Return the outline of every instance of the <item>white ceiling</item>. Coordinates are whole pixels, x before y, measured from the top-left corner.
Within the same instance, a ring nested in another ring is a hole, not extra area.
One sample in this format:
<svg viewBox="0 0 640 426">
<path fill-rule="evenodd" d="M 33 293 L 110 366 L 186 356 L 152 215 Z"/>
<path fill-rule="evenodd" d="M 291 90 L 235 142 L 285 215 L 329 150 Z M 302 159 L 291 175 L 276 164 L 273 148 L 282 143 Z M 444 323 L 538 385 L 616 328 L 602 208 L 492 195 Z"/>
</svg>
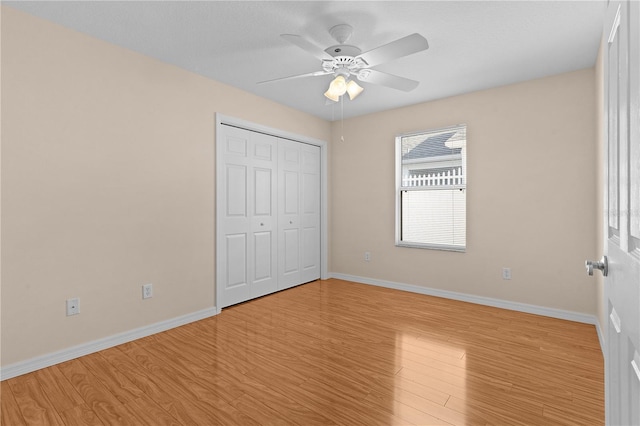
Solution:
<svg viewBox="0 0 640 426">
<path fill-rule="evenodd" d="M 348 43 L 366 51 L 416 32 L 427 38 L 430 46 L 428 50 L 378 66 L 378 70 L 420 81 L 420 85 L 410 93 L 364 83 L 365 91 L 354 101 L 345 100 L 343 105 L 345 118 L 590 67 L 595 64 L 606 5 L 604 1 L 584 1 L 213 1 L 88 1 L 2 2 L 13 7 L 79 31 L 328 120 L 340 119 L 340 104 L 327 106 L 323 94 L 333 76 L 312 77 L 257 85 L 259 81 L 320 70 L 320 61 L 278 36 L 284 33 L 300 35 L 323 49 L 336 43 L 328 33 L 328 28 L 341 23 L 350 24 L 355 30 Z"/>
</svg>

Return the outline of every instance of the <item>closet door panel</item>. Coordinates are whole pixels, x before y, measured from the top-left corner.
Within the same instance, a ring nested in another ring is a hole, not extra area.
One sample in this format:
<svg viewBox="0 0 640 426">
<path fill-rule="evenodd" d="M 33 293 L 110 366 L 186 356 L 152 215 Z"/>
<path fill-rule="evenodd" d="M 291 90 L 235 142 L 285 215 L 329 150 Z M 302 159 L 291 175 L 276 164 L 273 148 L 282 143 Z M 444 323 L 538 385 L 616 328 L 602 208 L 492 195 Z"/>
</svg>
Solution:
<svg viewBox="0 0 640 426">
<path fill-rule="evenodd" d="M 251 297 L 257 297 L 277 291 L 276 258 L 277 243 L 274 204 L 277 196 L 276 187 L 275 170 L 270 168 L 254 168 L 254 174 L 253 185 L 255 189 L 254 194 L 254 210 L 252 219 L 254 272 L 252 286 Z M 271 149 L 267 150 L 263 145 L 261 150 L 256 149 L 256 154 L 260 152 L 265 155 L 269 152 L 268 160 L 271 161 Z"/>
<path fill-rule="evenodd" d="M 279 271 L 278 284 L 278 289 L 285 289 L 300 283 L 300 178 L 301 160 L 299 143 L 286 140 L 279 140 L 279 162 L 278 167 L 279 183 L 278 187 L 279 191 L 278 204 L 279 241 L 278 264 Z"/>
<path fill-rule="evenodd" d="M 254 283 L 259 283 L 273 279 L 272 261 L 274 254 L 271 249 L 273 237 L 271 232 L 259 232 L 254 233 L 255 263 L 255 270 Z"/>
<path fill-rule="evenodd" d="M 247 213 L 246 205 L 247 197 L 247 188 L 246 181 L 247 169 L 246 165 L 230 164 L 226 166 L 227 186 L 226 197 L 227 199 L 226 218 L 241 218 L 246 219 Z"/>
<path fill-rule="evenodd" d="M 274 194 L 272 194 L 272 170 L 259 168 L 254 170 L 254 180 L 253 184 L 255 188 L 254 213 L 254 217 L 271 217 L 273 213 L 272 210 L 272 199 Z"/>
<path fill-rule="evenodd" d="M 277 239 L 273 237 L 276 233 L 277 225 L 276 217 L 277 213 L 277 138 L 256 132 L 250 132 L 251 136 L 251 182 L 250 186 L 252 190 L 251 205 L 251 225 L 252 243 L 249 267 L 250 289 L 250 297 L 254 298 L 277 291 L 277 263 L 276 259 Z"/>
<path fill-rule="evenodd" d="M 294 228 L 295 229 L 288 229 L 284 231 L 284 247 L 282 247 L 284 265 L 283 272 L 285 277 L 291 276 L 292 274 L 296 274 L 299 270 L 299 253 L 300 249 L 299 240 L 299 230 Z"/>
<path fill-rule="evenodd" d="M 277 138 L 229 126 L 221 126 L 222 132 L 221 150 L 217 164 L 224 172 L 216 174 L 220 180 L 217 184 L 218 191 L 217 202 L 221 204 L 217 210 L 219 216 L 217 234 L 217 268 L 222 268 L 217 277 L 223 281 L 216 284 L 222 286 L 222 300 L 216 302 L 222 307 L 248 300 L 277 290 L 277 272 L 276 253 L 277 247 L 276 226 L 277 160 Z"/>
<path fill-rule="evenodd" d="M 303 244 L 301 245 L 302 255 L 302 260 L 300 282 L 309 282 L 320 278 L 320 192 L 321 188 L 320 183 L 320 147 L 306 144 L 300 144 L 302 163 L 301 177 L 302 181 L 301 202 L 302 206 L 301 213 L 301 226 L 303 234 Z"/>
<path fill-rule="evenodd" d="M 227 277 L 225 281 L 225 289 L 229 290 L 240 287 L 245 287 L 247 284 L 247 277 L 246 273 L 247 269 L 247 248 L 246 233 L 242 233 L 238 234 L 229 234 L 225 235 L 226 241 L 227 261 L 226 265 Z"/>
<path fill-rule="evenodd" d="M 283 289 L 320 278 L 320 217 L 319 213 L 320 203 L 320 147 L 284 140 L 279 140 L 279 188 L 281 192 L 279 198 L 279 279 L 278 288 Z"/>
</svg>

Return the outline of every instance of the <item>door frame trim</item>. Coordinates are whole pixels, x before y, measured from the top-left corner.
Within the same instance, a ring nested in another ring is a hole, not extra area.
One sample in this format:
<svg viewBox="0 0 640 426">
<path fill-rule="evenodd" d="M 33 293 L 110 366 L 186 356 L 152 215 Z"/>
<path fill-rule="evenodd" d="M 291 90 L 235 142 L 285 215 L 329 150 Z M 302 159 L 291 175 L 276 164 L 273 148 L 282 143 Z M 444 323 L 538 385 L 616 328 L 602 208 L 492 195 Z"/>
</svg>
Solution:
<svg viewBox="0 0 640 426">
<path fill-rule="evenodd" d="M 219 176 L 218 158 L 220 158 L 221 126 L 228 125 L 251 131 L 267 134 L 276 137 L 313 145 L 320 147 L 321 152 L 320 159 L 321 163 L 320 170 L 321 175 L 320 180 L 321 187 L 320 194 L 320 279 L 329 279 L 328 268 L 328 143 L 325 141 L 262 125 L 216 112 L 215 117 L 215 177 L 215 220 L 215 235 L 214 240 L 215 262 L 215 277 L 214 288 L 216 313 L 220 313 L 222 308 L 218 302 L 222 296 L 222 288 L 216 284 L 224 281 L 218 266 L 218 230 L 221 225 L 218 219 L 221 215 L 218 209 L 219 204 L 217 199 L 220 189 L 218 188 Z"/>
</svg>

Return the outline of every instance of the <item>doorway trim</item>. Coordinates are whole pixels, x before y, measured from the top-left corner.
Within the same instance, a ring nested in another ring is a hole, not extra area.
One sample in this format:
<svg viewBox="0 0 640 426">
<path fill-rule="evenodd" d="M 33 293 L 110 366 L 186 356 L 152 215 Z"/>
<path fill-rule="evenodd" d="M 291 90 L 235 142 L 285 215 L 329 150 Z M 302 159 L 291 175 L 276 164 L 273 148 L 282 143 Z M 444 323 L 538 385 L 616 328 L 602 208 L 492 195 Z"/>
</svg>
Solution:
<svg viewBox="0 0 640 426">
<path fill-rule="evenodd" d="M 328 270 L 328 155 L 328 143 L 325 141 L 258 124 L 222 114 L 216 112 L 215 119 L 215 210 L 215 234 L 214 238 L 215 266 L 215 300 L 216 314 L 220 313 L 222 309 L 219 302 L 222 296 L 222 288 L 217 283 L 225 282 L 218 267 L 219 254 L 217 243 L 218 230 L 221 225 L 218 219 L 221 217 L 219 210 L 218 195 L 224 190 L 218 186 L 222 180 L 218 177 L 222 169 L 219 165 L 221 140 L 221 125 L 228 125 L 255 132 L 267 134 L 276 137 L 313 145 L 320 147 L 320 171 L 321 175 L 320 182 L 320 279 L 329 279 Z"/>
</svg>

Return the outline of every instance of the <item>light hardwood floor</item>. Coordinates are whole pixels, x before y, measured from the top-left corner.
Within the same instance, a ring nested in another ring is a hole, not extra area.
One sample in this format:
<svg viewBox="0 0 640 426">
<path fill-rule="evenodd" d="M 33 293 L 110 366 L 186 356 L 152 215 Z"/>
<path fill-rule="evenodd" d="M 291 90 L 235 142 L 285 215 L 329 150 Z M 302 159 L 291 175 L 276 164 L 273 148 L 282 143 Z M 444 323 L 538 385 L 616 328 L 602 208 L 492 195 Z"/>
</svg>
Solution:
<svg viewBox="0 0 640 426">
<path fill-rule="evenodd" d="M 600 425 L 604 423 L 603 360 L 594 326 L 330 279 L 315 282 L 222 310 L 220 315 L 2 382 L 2 425 L 212 425 L 216 424 L 383 425 Z"/>
</svg>

